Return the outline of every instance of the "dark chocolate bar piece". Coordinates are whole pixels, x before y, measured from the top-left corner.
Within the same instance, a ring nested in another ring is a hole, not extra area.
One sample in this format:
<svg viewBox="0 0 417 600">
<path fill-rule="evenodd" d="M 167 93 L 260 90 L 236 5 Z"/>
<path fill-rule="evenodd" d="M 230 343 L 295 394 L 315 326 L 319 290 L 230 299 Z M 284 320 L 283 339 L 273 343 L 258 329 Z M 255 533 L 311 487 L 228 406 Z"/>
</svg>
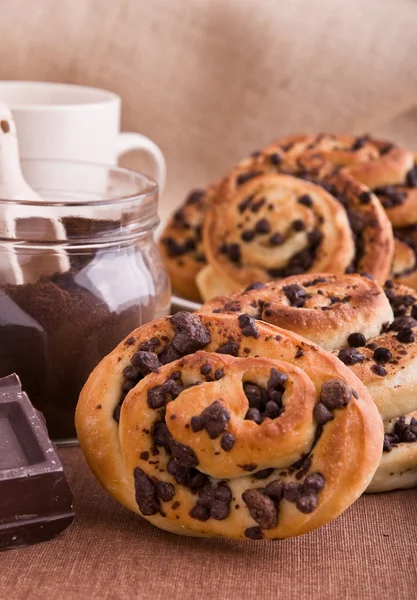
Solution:
<svg viewBox="0 0 417 600">
<path fill-rule="evenodd" d="M 53 444 L 49 439 L 43 415 L 34 409 L 28 397 L 22 390 L 20 381 L 16 374 L 0 379 L 0 550 L 27 545 L 51 539 L 70 525 L 74 517 L 72 506 L 73 496 L 64 472 L 63 465 Z"/>
</svg>

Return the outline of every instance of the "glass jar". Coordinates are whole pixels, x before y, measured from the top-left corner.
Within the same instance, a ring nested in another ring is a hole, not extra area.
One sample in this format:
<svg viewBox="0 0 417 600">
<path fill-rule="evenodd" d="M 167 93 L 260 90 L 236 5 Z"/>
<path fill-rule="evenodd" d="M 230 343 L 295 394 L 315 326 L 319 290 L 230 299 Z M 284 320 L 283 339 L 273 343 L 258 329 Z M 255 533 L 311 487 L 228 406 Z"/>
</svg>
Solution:
<svg viewBox="0 0 417 600">
<path fill-rule="evenodd" d="M 93 367 L 138 325 L 169 312 L 170 294 L 169 279 L 153 238 L 154 231 L 159 222 L 157 214 L 157 185 L 142 174 L 115 167 L 64 162 L 31 160 L 22 163 L 25 178 L 42 200 L 0 200 L 0 377 L 16 372 L 36 408 L 44 413 L 50 436 L 56 440 L 75 439 L 74 413 L 79 394 Z"/>
</svg>

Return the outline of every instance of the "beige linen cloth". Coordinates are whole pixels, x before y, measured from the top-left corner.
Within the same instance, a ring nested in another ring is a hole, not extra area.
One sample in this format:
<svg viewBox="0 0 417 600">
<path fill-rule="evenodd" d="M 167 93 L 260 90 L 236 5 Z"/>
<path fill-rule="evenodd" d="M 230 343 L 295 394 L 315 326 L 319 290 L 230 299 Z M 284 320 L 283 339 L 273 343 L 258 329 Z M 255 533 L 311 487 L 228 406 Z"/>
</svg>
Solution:
<svg viewBox="0 0 417 600">
<path fill-rule="evenodd" d="M 203 185 L 223 174 L 241 157 L 281 135 L 296 132 L 333 131 L 387 133 L 399 142 L 417 148 L 417 0 L 0 0 L 0 78 L 66 81 L 107 88 L 122 95 L 124 102 L 123 127 L 148 135 L 160 145 L 166 156 L 169 170 L 168 186 L 161 203 L 162 217 L 179 203 L 190 187 Z M 137 168 L 149 168 L 139 157 L 131 157 L 128 164 Z"/>
</svg>

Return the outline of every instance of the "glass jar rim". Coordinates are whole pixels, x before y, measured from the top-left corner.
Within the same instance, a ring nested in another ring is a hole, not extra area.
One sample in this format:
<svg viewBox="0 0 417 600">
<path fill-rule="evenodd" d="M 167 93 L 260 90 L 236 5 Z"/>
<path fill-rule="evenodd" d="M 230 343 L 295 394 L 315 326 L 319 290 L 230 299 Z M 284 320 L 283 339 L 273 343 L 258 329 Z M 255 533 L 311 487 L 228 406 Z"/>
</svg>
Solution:
<svg viewBox="0 0 417 600">
<path fill-rule="evenodd" d="M 146 175 L 133 170 L 111 165 L 74 161 L 47 159 L 26 159 L 21 161 L 22 169 L 26 181 L 39 194 L 40 199 L 0 199 L 0 242 L 24 245 L 66 244 L 79 245 L 133 241 L 147 235 L 157 227 L 159 220 L 157 212 L 158 186 L 156 182 Z"/>
<path fill-rule="evenodd" d="M 90 168 L 96 171 L 100 170 L 126 176 L 131 179 L 144 184 L 144 188 L 134 193 L 125 194 L 111 198 L 105 198 L 97 200 L 89 200 L 53 201 L 26 199 L 8 199 L 0 196 L 0 202 L 9 205 L 16 205 L 50 207 L 58 207 L 107 206 L 132 201 L 139 198 L 148 196 L 158 191 L 158 185 L 154 179 L 138 171 L 116 165 L 112 165 L 83 161 L 77 161 L 61 159 L 37 158 L 25 158 L 20 161 L 23 168 L 27 165 L 50 165 L 86 168 Z"/>
</svg>

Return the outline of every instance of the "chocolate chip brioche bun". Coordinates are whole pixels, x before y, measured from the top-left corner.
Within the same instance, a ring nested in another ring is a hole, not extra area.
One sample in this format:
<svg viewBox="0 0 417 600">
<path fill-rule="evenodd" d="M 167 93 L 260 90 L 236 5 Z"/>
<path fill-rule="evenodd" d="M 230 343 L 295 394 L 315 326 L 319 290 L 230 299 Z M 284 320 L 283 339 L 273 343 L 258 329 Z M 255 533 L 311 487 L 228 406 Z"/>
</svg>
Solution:
<svg viewBox="0 0 417 600">
<path fill-rule="evenodd" d="M 347 173 L 341 173 L 320 155 L 303 155 L 294 157 L 280 153 L 277 146 L 272 146 L 255 156 L 242 162 L 223 181 L 213 198 L 206 215 L 203 233 L 203 245 L 208 264 L 198 275 L 197 282 L 202 296 L 206 301 L 217 295 L 231 293 L 255 281 L 264 282 L 297 274 L 327 271 L 335 273 L 367 272 L 382 283 L 389 276 L 394 249 L 391 225 L 378 199 L 366 188 Z"/>
<path fill-rule="evenodd" d="M 118 500 L 162 529 L 178 534 L 198 536 L 219 536 L 239 540 L 279 539 L 302 534 L 327 523 L 344 511 L 368 486 L 381 459 L 383 440 L 382 420 L 365 387 L 340 360 L 299 336 L 244 315 L 194 314 L 182 312 L 147 324 L 136 330 L 99 364 L 90 377 L 81 394 L 76 413 L 76 425 L 80 443 L 90 467 L 104 487 Z"/>
<path fill-rule="evenodd" d="M 294 276 L 278 282 L 254 284 L 241 293 L 234 294 L 227 298 L 221 297 L 203 305 L 199 311 L 213 313 L 245 313 L 269 323 L 294 331 L 336 354 L 366 385 L 384 420 L 397 418 L 417 409 L 417 292 L 388 280 L 384 289 L 376 282 L 359 275 L 310 274 Z"/>
</svg>

